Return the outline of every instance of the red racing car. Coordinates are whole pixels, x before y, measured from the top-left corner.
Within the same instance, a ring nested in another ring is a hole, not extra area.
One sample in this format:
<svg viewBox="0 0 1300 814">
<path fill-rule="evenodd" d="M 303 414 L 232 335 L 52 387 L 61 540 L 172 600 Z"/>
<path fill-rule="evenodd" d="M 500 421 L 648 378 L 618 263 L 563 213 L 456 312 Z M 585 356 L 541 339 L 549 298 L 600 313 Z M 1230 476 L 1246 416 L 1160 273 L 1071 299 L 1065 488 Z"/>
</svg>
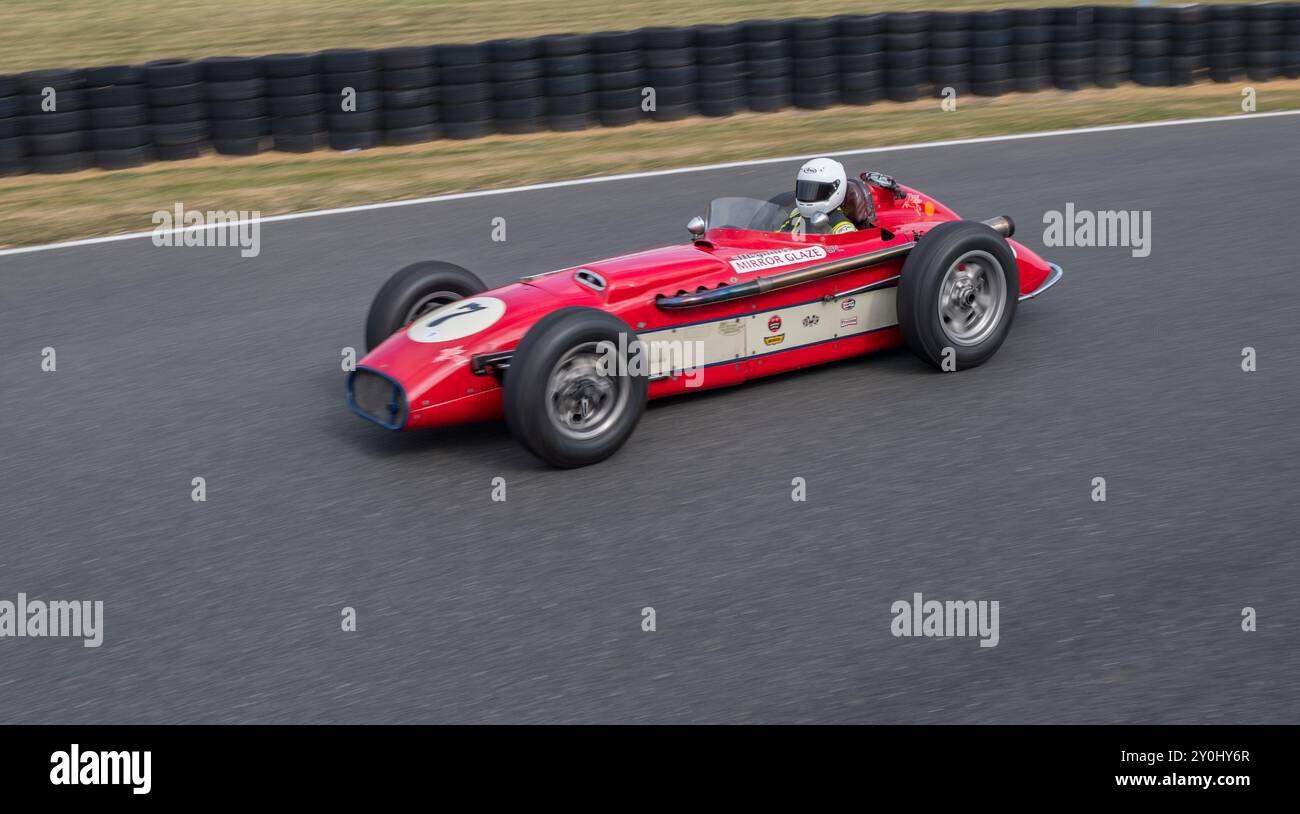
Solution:
<svg viewBox="0 0 1300 814">
<path fill-rule="evenodd" d="M 408 430 L 502 418 L 525 447 L 554 466 L 576 468 L 611 456 L 631 435 L 649 399 L 717 387 L 904 344 L 924 360 L 946 371 L 973 367 L 991 358 L 1010 331 L 1018 302 L 1036 296 L 1060 280 L 1062 270 L 1011 239 L 1015 224 L 1005 215 L 985 221 L 961 220 L 951 209 L 885 175 L 869 172 L 848 179 L 841 209 L 858 231 L 824 235 L 776 231 L 788 220 L 793 193 L 766 201 L 728 197 L 712 201 L 707 219 L 694 218 L 688 226 L 690 242 L 535 275 L 491 291 L 469 270 L 436 260 L 403 267 L 383 285 L 371 305 L 366 326 L 367 354 L 348 378 L 348 401 L 354 412 L 390 430 Z"/>
</svg>

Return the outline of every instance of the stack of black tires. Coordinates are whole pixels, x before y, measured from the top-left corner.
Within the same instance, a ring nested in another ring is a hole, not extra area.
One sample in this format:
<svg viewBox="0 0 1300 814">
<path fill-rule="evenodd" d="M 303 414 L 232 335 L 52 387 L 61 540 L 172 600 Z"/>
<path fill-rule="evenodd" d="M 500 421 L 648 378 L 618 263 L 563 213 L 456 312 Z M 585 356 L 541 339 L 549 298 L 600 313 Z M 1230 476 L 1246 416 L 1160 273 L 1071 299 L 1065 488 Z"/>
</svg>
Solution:
<svg viewBox="0 0 1300 814">
<path fill-rule="evenodd" d="M 378 61 L 375 52 L 361 49 L 332 49 L 320 53 L 321 81 L 329 145 L 332 149 L 345 151 L 373 148 L 381 143 L 381 97 Z"/>
<path fill-rule="evenodd" d="M 546 119 L 548 128 L 558 131 L 575 131 L 585 129 L 595 123 L 597 88 L 592 51 L 593 43 L 589 34 L 561 34 L 544 37 L 541 42 L 543 54 L 544 84 L 547 110 Z"/>
<path fill-rule="evenodd" d="M 1132 43 L 1133 47 L 1131 78 L 1136 84 L 1148 86 L 1164 86 L 1170 84 L 1170 64 L 1172 31 L 1169 9 L 1151 6 L 1133 9 Z"/>
<path fill-rule="evenodd" d="M 1169 8 L 1170 47 L 1168 84 L 1177 86 L 1193 84 L 1202 77 L 1207 67 L 1210 10 L 1202 5 Z"/>
<path fill-rule="evenodd" d="M 744 39 L 746 63 L 746 97 L 750 111 L 771 112 L 789 107 L 792 103 L 793 86 L 792 81 L 792 63 L 788 25 L 786 21 L 772 20 L 756 20 L 743 23 L 742 28 Z"/>
<path fill-rule="evenodd" d="M 1121 6 L 1101 6 L 1094 9 L 1094 27 L 1095 43 L 1094 47 L 1093 80 L 1099 87 L 1112 88 L 1130 80 L 1134 55 L 1134 31 L 1133 8 Z"/>
<path fill-rule="evenodd" d="M 183 160 L 197 157 L 208 138 L 208 118 L 199 64 L 186 60 L 161 60 L 145 64 L 144 72 L 155 157 L 161 160 Z"/>
<path fill-rule="evenodd" d="M 492 76 L 488 45 L 480 43 L 474 44 L 437 46 L 436 59 L 438 67 L 440 104 L 439 111 L 443 135 L 452 139 L 468 139 L 488 135 L 495 131 Z"/>
<path fill-rule="evenodd" d="M 327 129 L 325 111 L 325 98 L 321 91 L 319 75 L 320 56 L 313 54 L 285 53 L 266 56 L 262 61 L 266 84 L 266 110 L 269 116 L 274 150 L 283 152 L 300 153 L 311 152 L 325 144 Z"/>
<path fill-rule="evenodd" d="M 926 12 L 902 12 L 888 15 L 885 40 L 886 98 L 900 102 L 914 101 L 927 92 L 929 85 L 928 66 L 930 30 L 928 24 L 930 14 Z"/>
<path fill-rule="evenodd" d="M 123 65 L 87 69 L 85 73 L 86 94 L 89 104 L 89 140 L 95 166 L 107 170 L 138 167 L 153 159 L 153 134 L 149 125 L 149 110 L 143 69 L 138 66 Z"/>
<path fill-rule="evenodd" d="M 1269 3 L 1244 6 L 1248 51 L 1246 61 L 1246 75 L 1250 81 L 1267 81 L 1278 78 L 1281 74 L 1284 19 L 1287 9 L 1282 4 Z"/>
<path fill-rule="evenodd" d="M 1209 55 L 1209 75 L 1213 81 L 1224 83 L 1235 81 L 1245 73 L 1246 46 L 1245 25 L 1241 6 L 1227 6 L 1219 5 L 1211 8 L 1211 20 L 1210 24 L 1211 44 Z"/>
<path fill-rule="evenodd" d="M 535 133 L 543 128 L 545 115 L 544 70 L 539 43 L 534 39 L 503 39 L 487 43 L 491 62 L 492 95 L 494 110 L 494 118 L 499 132 L 509 134 Z"/>
<path fill-rule="evenodd" d="M 701 25 L 694 27 L 695 57 L 699 72 L 697 110 L 701 115 L 713 117 L 729 116 L 743 109 L 746 103 L 744 43 L 742 27 L 737 24 L 724 25 Z"/>
<path fill-rule="evenodd" d="M 1282 72 L 1285 77 L 1291 79 L 1300 78 L 1300 5 L 1289 5 L 1286 10 L 1283 29 Z"/>
<path fill-rule="evenodd" d="M 884 14 L 868 15 L 846 15 L 839 18 L 837 43 L 838 55 L 839 101 L 844 104 L 859 105 L 871 104 L 884 98 L 885 77 L 884 66 Z"/>
<path fill-rule="evenodd" d="M 647 85 L 653 89 L 655 103 L 649 114 L 653 119 L 661 121 L 675 121 L 696 113 L 696 88 L 700 78 L 700 70 L 696 62 L 695 45 L 695 28 L 648 27 L 641 30 L 642 46 L 642 57 L 645 66 Z"/>
<path fill-rule="evenodd" d="M 88 152 L 88 98 L 84 89 L 84 75 L 81 71 L 56 69 L 29 72 L 19 76 L 19 105 L 23 115 L 23 128 L 27 167 L 35 172 L 50 173 L 74 172 L 89 167 L 91 162 Z"/>
<path fill-rule="evenodd" d="M 1093 8 L 1085 6 L 1056 9 L 1053 24 L 1052 72 L 1055 87 L 1065 90 L 1078 90 L 1094 82 L 1094 31 Z"/>
<path fill-rule="evenodd" d="M 930 15 L 929 81 L 937 96 L 945 96 L 950 93 L 963 94 L 970 91 L 971 77 L 971 15 L 963 12 L 937 12 Z"/>
<path fill-rule="evenodd" d="M 1300 3 L 1269 3 L 1201 6 L 1082 6 L 966 12 L 905 12 L 782 19 L 497 40 L 486 43 L 324 51 L 320 53 L 155 61 L 144 65 L 34 71 L 0 79 L 0 175 L 134 167 L 149 161 L 196 158 L 206 145 L 223 154 L 253 155 L 270 146 L 285 152 L 309 152 L 326 144 L 337 151 L 419 143 L 442 137 L 457 139 L 630 124 L 648 118 L 669 122 L 698 114 L 722 118 L 743 110 L 821 109 L 837 104 L 865 105 L 884 99 L 905 102 L 950 91 L 989 96 L 1051 88 L 1113 87 L 1129 81 L 1148 86 L 1187 85 L 1208 77 L 1218 83 L 1300 77 Z"/>
<path fill-rule="evenodd" d="M 1015 72 L 1015 87 L 1018 92 L 1036 92 L 1052 86 L 1053 76 L 1051 57 L 1053 50 L 1053 13 L 1051 9 L 1016 9 L 1012 13 Z"/>
<path fill-rule="evenodd" d="M 593 63 L 596 85 L 596 117 L 602 126 L 620 126 L 640 121 L 644 116 L 643 103 L 643 89 L 647 87 L 647 78 L 642 57 L 640 31 L 609 31 L 592 35 Z"/>
<path fill-rule="evenodd" d="M 26 170 L 25 150 L 21 133 L 21 111 L 22 107 L 18 80 L 14 77 L 0 75 L 0 177 L 20 174 Z"/>
<path fill-rule="evenodd" d="M 833 18 L 802 18 L 791 21 L 792 63 L 792 100 L 795 106 L 804 109 L 825 109 L 838 103 L 839 91 L 837 35 L 839 28 L 839 19 Z"/>
<path fill-rule="evenodd" d="M 212 146 L 217 153 L 228 155 L 255 155 L 261 152 L 265 137 L 271 134 L 270 122 L 266 116 L 265 87 L 260 59 L 249 57 L 213 57 L 200 61 L 208 105 L 209 129 Z"/>
<path fill-rule="evenodd" d="M 438 76 L 434 48 L 426 46 L 412 46 L 384 49 L 378 53 L 382 72 L 382 101 L 384 140 L 388 145 L 408 145 L 434 140 L 440 135 L 437 112 Z"/>
<path fill-rule="evenodd" d="M 970 14 L 971 90 L 978 96 L 998 96 L 1015 91 L 1017 48 L 1015 39 L 1014 12 L 1004 9 Z"/>
</svg>

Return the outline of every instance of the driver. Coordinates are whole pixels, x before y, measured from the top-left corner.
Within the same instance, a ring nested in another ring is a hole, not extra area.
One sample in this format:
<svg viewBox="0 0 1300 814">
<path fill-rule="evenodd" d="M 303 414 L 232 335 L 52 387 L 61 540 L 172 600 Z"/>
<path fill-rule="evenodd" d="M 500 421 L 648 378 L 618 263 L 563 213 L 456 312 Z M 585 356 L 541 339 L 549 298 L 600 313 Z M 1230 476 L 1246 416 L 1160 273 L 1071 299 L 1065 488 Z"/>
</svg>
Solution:
<svg viewBox="0 0 1300 814">
<path fill-rule="evenodd" d="M 840 207 L 846 196 L 847 178 L 843 164 L 828 158 L 816 158 L 804 164 L 796 175 L 795 196 L 795 207 L 778 231 L 811 234 L 838 234 L 856 231 L 856 227 Z M 825 213 L 829 220 L 819 229 L 810 221 L 816 213 Z"/>
</svg>

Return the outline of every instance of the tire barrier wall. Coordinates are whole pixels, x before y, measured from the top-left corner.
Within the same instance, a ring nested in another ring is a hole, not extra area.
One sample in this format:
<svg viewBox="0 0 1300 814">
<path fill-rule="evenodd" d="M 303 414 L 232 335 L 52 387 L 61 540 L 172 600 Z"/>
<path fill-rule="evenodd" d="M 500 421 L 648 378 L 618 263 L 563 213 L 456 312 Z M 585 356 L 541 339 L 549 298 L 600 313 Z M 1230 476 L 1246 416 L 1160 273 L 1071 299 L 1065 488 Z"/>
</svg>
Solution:
<svg viewBox="0 0 1300 814">
<path fill-rule="evenodd" d="M 115 169 L 196 157 L 208 149 L 227 155 L 253 155 L 268 150 L 299 153 L 325 148 L 345 150 L 547 130 L 566 131 L 704 116 L 914 100 L 951 91 L 987 96 L 1047 89 L 1111 88 L 1128 81 L 1148 87 L 1300 77 L 1300 4 L 1269 4 L 1166 7 L 1086 6 L 965 12 L 905 12 L 559 35 L 454 45 L 328 50 L 321 53 L 154 61 L 143 65 L 33 71 L 0 78 L 0 175 L 71 172 L 91 167 Z"/>
</svg>

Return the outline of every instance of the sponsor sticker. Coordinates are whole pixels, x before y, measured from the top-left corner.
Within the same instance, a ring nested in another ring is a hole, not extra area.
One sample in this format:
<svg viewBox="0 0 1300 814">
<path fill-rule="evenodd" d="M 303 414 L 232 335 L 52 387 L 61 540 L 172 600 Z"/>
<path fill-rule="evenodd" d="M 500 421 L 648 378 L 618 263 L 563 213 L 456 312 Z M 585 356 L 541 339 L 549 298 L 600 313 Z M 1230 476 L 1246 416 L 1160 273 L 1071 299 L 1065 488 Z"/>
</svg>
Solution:
<svg viewBox="0 0 1300 814">
<path fill-rule="evenodd" d="M 827 258 L 827 250 L 821 246 L 813 245 L 804 247 L 769 251 L 737 256 L 729 261 L 733 270 L 740 272 L 757 271 L 797 264 Z"/>
<path fill-rule="evenodd" d="M 774 333 L 780 330 L 783 324 L 781 318 L 778 314 L 774 314 L 768 321 L 768 330 Z"/>
<path fill-rule="evenodd" d="M 464 347 L 460 345 L 441 349 L 433 362 L 443 362 L 450 361 L 460 363 L 468 361 L 468 357 L 464 354 Z"/>
<path fill-rule="evenodd" d="M 920 196 L 915 193 L 909 193 L 905 199 L 902 205 L 906 208 L 910 209 L 920 215 L 931 216 L 935 213 L 935 208 L 933 202 L 928 200 L 923 200 Z"/>
<path fill-rule="evenodd" d="M 842 318 L 840 321 L 840 328 L 848 328 L 858 326 L 858 317 L 854 316 L 849 318 Z"/>
<path fill-rule="evenodd" d="M 818 315 L 813 314 L 803 317 L 802 323 L 805 328 L 814 326 L 818 324 L 820 320 Z"/>
<path fill-rule="evenodd" d="M 780 344 L 785 340 L 785 334 L 779 334 L 774 336 L 764 337 L 765 345 L 772 346 Z"/>
<path fill-rule="evenodd" d="M 856 299 L 850 298 L 842 301 L 840 306 L 842 310 L 848 311 L 849 310 L 853 310 L 856 306 Z"/>
<path fill-rule="evenodd" d="M 444 342 L 463 338 L 487 329 L 504 315 L 507 306 L 502 300 L 492 297 L 483 296 L 459 300 L 441 307 L 415 320 L 407 330 L 408 337 L 414 341 L 424 343 Z"/>
</svg>

